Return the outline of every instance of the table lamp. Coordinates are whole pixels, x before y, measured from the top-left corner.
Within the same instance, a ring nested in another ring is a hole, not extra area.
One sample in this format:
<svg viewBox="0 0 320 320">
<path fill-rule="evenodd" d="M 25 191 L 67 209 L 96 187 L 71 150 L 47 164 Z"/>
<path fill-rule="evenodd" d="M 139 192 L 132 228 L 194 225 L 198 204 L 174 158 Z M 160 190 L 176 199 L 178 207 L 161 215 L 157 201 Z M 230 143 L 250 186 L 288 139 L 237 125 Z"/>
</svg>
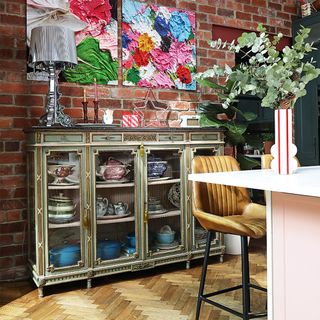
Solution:
<svg viewBox="0 0 320 320">
<path fill-rule="evenodd" d="M 71 118 L 63 112 L 64 107 L 59 104 L 60 94 L 58 86 L 58 81 L 57 76 L 60 70 L 75 66 L 77 63 L 77 57 L 75 39 L 73 31 L 65 27 L 53 25 L 46 25 L 33 28 L 31 34 L 29 61 L 34 68 L 45 70 L 49 73 L 49 82 L 48 99 L 45 111 L 47 112 L 40 118 L 40 123 L 46 126 L 61 125 L 67 127 L 72 125 Z"/>
</svg>

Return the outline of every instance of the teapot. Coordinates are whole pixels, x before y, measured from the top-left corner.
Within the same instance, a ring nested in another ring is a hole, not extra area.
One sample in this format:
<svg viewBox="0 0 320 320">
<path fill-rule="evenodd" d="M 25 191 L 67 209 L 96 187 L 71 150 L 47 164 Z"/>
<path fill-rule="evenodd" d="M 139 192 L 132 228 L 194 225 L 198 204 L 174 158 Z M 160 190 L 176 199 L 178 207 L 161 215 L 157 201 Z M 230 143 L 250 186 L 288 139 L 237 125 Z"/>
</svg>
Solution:
<svg viewBox="0 0 320 320">
<path fill-rule="evenodd" d="M 109 215 L 114 215 L 115 213 L 115 209 L 113 204 L 111 203 L 109 203 L 107 209 L 108 216 Z"/>
<path fill-rule="evenodd" d="M 119 202 L 116 204 L 114 204 L 114 208 L 116 216 L 117 215 L 122 215 L 126 214 L 126 213 L 128 209 L 128 204 L 123 202 Z"/>
<path fill-rule="evenodd" d="M 97 217 L 99 217 L 103 216 L 107 213 L 108 209 L 108 199 L 106 198 L 100 197 L 102 196 L 97 196 L 96 201 L 96 213 Z"/>
<path fill-rule="evenodd" d="M 99 167 L 99 171 L 96 172 L 97 176 L 107 181 L 108 180 L 120 180 L 124 178 L 130 171 L 127 167 L 128 166 L 124 164 L 120 161 L 109 157 L 105 164 L 100 166 Z"/>
</svg>

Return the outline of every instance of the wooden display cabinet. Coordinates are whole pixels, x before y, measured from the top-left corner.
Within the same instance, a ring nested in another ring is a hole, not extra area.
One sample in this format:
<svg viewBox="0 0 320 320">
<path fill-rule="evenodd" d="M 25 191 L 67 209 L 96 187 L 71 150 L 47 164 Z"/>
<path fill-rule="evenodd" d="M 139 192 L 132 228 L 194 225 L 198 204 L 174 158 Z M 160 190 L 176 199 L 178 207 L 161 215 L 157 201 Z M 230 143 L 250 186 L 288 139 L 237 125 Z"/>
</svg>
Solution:
<svg viewBox="0 0 320 320">
<path fill-rule="evenodd" d="M 185 261 L 188 268 L 191 260 L 203 256 L 205 244 L 205 232 L 193 217 L 191 210 L 191 184 L 187 180 L 192 158 L 196 155 L 219 155 L 223 153 L 223 132 L 218 130 L 182 128 L 145 129 L 109 128 L 88 125 L 63 128 L 35 127 L 28 130 L 27 148 L 28 178 L 29 264 L 33 279 L 39 289 L 39 296 L 43 296 L 43 286 L 83 279 L 87 279 L 87 287 L 91 287 L 91 279 L 116 273 L 146 269 L 170 263 Z M 225 250 L 221 235 L 217 233 L 212 246 L 212 255 L 218 255 L 222 258 Z M 158 234 L 160 230 L 169 229 L 173 234 L 173 240 L 167 243 L 159 241 Z"/>
</svg>

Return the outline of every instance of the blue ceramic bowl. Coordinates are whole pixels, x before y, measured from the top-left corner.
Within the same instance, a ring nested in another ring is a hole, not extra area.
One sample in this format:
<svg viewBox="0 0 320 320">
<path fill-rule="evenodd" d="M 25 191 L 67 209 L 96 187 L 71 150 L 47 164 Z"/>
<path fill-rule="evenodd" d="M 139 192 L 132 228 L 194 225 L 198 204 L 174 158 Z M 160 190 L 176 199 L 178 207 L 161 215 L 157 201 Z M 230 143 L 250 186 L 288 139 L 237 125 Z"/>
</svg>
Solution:
<svg viewBox="0 0 320 320">
<path fill-rule="evenodd" d="M 121 247 L 121 243 L 119 241 L 107 240 L 102 240 L 104 241 L 99 241 L 97 245 L 97 258 L 102 258 L 100 259 L 104 260 L 114 259 L 120 256 Z"/>
<path fill-rule="evenodd" d="M 157 239 L 158 243 L 163 244 L 170 244 L 174 241 L 175 235 L 175 231 L 171 231 L 170 233 L 157 233 Z"/>
<path fill-rule="evenodd" d="M 63 267 L 67 266 L 76 265 L 78 261 L 79 261 L 81 257 L 80 252 L 80 244 L 68 244 L 70 245 L 65 245 L 60 247 L 56 247 L 52 248 L 49 252 L 50 262 L 50 264 L 52 264 L 56 267 Z"/>
<path fill-rule="evenodd" d="M 133 232 L 129 233 L 127 236 L 128 242 L 130 247 L 135 248 L 136 246 L 136 244 L 135 233 Z"/>
</svg>

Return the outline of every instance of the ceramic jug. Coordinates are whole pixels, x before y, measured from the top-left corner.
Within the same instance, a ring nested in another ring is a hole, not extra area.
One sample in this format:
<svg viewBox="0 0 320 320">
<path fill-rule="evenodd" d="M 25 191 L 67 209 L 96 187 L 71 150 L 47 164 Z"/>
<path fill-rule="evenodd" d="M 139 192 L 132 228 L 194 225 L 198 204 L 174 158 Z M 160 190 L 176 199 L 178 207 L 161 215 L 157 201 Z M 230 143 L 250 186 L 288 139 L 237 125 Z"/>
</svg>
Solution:
<svg viewBox="0 0 320 320">
<path fill-rule="evenodd" d="M 107 213 L 108 209 L 108 200 L 109 199 L 98 196 L 96 200 L 96 214 L 99 218 L 99 216 L 103 216 Z"/>
<path fill-rule="evenodd" d="M 128 209 L 128 205 L 127 203 L 119 202 L 116 204 L 114 204 L 115 214 L 118 215 L 122 215 L 126 214 L 126 213 Z"/>
<path fill-rule="evenodd" d="M 104 111 L 102 120 L 104 124 L 112 124 L 113 122 L 113 110 L 111 109 L 105 109 Z"/>
</svg>

